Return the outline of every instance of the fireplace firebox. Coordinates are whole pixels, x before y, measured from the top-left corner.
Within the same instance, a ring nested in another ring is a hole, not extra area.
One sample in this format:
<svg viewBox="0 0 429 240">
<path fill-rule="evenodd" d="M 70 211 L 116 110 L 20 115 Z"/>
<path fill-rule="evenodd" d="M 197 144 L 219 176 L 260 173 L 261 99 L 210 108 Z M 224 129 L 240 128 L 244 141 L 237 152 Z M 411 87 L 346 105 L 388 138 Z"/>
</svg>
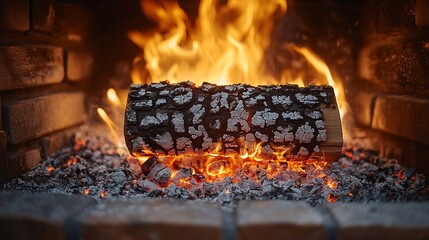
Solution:
<svg viewBox="0 0 429 240">
<path fill-rule="evenodd" d="M 29 239 L 33 230 L 39 238 L 94 239 L 141 237 L 147 239 L 193 238 L 214 239 L 261 239 L 268 236 L 275 238 L 338 239 L 386 238 L 429 239 L 429 196 L 427 152 L 429 145 L 429 0 L 274 0 L 270 1 L 210 0 L 113 0 L 95 1 L 73 0 L 6 0 L 0 2 L 0 182 L 0 234 L 12 239 Z"/>
</svg>

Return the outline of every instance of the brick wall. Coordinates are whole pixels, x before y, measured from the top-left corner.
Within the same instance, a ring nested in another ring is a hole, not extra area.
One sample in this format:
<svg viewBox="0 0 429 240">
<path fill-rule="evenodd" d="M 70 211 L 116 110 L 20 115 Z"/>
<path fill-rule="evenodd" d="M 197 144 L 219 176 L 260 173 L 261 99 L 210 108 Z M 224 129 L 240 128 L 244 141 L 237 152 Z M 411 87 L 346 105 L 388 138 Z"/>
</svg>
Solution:
<svg viewBox="0 0 429 240">
<path fill-rule="evenodd" d="M 427 151 L 429 150 L 429 26 L 429 0 L 380 0 L 378 1 L 366 1 L 363 7 L 361 16 L 362 46 L 358 56 L 357 64 L 358 76 L 350 87 L 356 97 L 351 99 L 351 103 L 358 125 L 366 130 L 369 138 L 373 143 L 373 147 L 390 157 L 396 157 L 404 163 L 418 167 L 422 171 L 429 172 L 429 166 L 426 162 Z"/>
<path fill-rule="evenodd" d="M 36 165 L 44 157 L 57 150 L 73 132 L 72 129 L 86 120 L 85 90 L 92 73 L 92 55 L 89 49 L 89 42 L 92 19 L 84 4 L 75 1 L 33 0 L 15 0 L 13 1 L 0 1 L 0 103 L 1 107 L 0 124 L 0 183 L 5 181 Z"/>
</svg>

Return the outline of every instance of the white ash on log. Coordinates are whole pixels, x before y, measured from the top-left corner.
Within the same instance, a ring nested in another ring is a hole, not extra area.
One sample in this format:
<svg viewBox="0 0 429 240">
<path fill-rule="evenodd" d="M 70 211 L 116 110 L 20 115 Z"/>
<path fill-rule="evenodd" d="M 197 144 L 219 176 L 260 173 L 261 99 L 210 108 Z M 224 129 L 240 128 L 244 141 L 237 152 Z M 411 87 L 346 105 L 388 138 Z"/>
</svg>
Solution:
<svg viewBox="0 0 429 240">
<path fill-rule="evenodd" d="M 184 82 L 176 84 L 171 84 L 167 82 L 161 82 L 147 85 L 132 85 L 130 89 L 125 116 L 125 137 L 128 148 L 133 155 L 145 155 L 149 154 L 175 155 L 187 153 L 201 153 L 213 151 L 220 142 L 222 146 L 222 150 L 225 154 L 249 152 L 253 151 L 257 144 L 261 143 L 261 156 L 270 158 L 275 151 L 284 150 L 284 156 L 290 159 L 310 157 L 314 153 L 323 153 L 328 161 L 336 160 L 341 151 L 342 143 L 341 123 L 333 89 L 329 86 L 316 86 L 300 87 L 293 85 L 252 86 L 243 84 L 221 86 L 205 83 L 198 88 L 191 82 Z"/>
</svg>

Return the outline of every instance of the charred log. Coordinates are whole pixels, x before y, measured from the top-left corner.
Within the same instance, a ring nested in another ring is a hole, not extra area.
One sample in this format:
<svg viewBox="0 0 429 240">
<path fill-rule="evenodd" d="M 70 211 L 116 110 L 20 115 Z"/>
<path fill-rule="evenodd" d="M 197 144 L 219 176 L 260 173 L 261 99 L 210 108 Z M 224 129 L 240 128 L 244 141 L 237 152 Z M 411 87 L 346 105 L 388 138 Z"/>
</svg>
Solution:
<svg viewBox="0 0 429 240">
<path fill-rule="evenodd" d="M 125 136 L 127 145 L 132 155 L 145 155 L 149 152 L 170 155 L 209 152 L 216 148 L 217 143 L 221 143 L 223 152 L 227 154 L 236 153 L 242 153 L 244 149 L 251 153 L 260 142 L 262 156 L 270 157 L 277 149 L 282 149 L 285 155 L 295 158 L 308 158 L 314 153 L 322 152 L 332 156 L 340 154 L 342 142 L 341 123 L 333 89 L 329 86 L 310 86 L 302 88 L 295 85 L 276 85 L 255 87 L 245 84 L 222 86 L 205 83 L 201 87 L 196 87 L 190 82 L 171 84 L 167 82 L 162 82 L 148 85 L 132 85 L 129 93 L 125 118 Z"/>
<path fill-rule="evenodd" d="M 151 157 L 153 158 L 150 158 L 141 165 L 142 174 L 146 175 L 147 178 L 157 183 L 161 186 L 167 186 L 170 181 L 171 175 L 171 169 L 159 161 L 156 157 Z"/>
</svg>

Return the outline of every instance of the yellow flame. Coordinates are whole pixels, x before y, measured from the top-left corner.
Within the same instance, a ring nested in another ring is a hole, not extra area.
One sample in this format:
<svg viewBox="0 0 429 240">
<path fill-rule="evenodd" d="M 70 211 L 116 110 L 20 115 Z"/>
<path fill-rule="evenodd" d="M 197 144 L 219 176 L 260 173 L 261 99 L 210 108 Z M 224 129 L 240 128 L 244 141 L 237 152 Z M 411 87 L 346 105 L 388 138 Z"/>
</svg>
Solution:
<svg viewBox="0 0 429 240">
<path fill-rule="evenodd" d="M 122 138 L 119 137 L 118 132 L 120 131 L 118 125 L 113 121 L 112 120 L 105 111 L 105 110 L 101 108 L 97 108 L 97 112 L 104 122 L 108 127 L 110 135 L 109 135 L 119 148 L 118 149 L 122 147 L 123 148 Z"/>
<path fill-rule="evenodd" d="M 116 91 L 112 88 L 109 88 L 107 92 L 107 97 L 110 102 L 114 104 L 114 106 L 119 107 L 121 107 L 123 105 L 121 100 L 119 98 Z"/>
<path fill-rule="evenodd" d="M 167 79 L 172 82 L 191 80 L 198 85 L 205 81 L 220 84 L 244 83 L 267 84 L 272 80 L 265 74 L 264 61 L 264 53 L 270 44 L 270 36 L 275 21 L 286 12 L 286 0 L 273 0 L 269 1 L 259 0 L 246 1 L 238 0 L 230 0 L 223 4 L 218 0 L 202 0 L 200 4 L 197 23 L 192 29 L 185 12 L 181 9 L 176 1 L 162 1 L 146 0 L 141 2 L 143 11 L 146 16 L 156 21 L 159 26 L 159 31 L 146 34 L 134 31 L 128 34 L 129 38 L 137 45 L 144 49 L 143 57 L 146 62 L 146 67 L 153 82 Z M 133 70 L 132 77 L 134 82 L 143 82 L 137 70 Z"/>
<path fill-rule="evenodd" d="M 328 84 L 334 88 L 335 95 L 336 97 L 337 103 L 339 107 L 341 119 L 343 119 L 347 112 L 347 108 L 345 94 L 343 86 L 341 81 L 334 79 L 329 68 L 325 62 L 321 58 L 308 48 L 304 47 L 299 47 L 292 44 L 291 48 L 302 55 L 311 65 L 313 67 L 325 77 L 327 82 L 325 83 L 322 81 L 317 83 L 322 84 Z"/>
<path fill-rule="evenodd" d="M 136 31 L 128 33 L 129 38 L 143 50 L 143 54 L 134 58 L 134 67 L 131 74 L 134 83 L 157 82 L 167 80 L 173 83 L 190 80 L 199 85 L 204 81 L 221 85 L 239 83 L 246 83 L 254 85 L 281 83 L 296 84 L 303 87 L 306 73 L 302 72 L 295 76 L 287 68 L 277 79 L 266 71 L 264 55 L 271 42 L 271 33 L 275 23 L 286 12 L 287 6 L 286 0 L 253 0 L 249 1 L 237 0 L 200 0 L 197 22 L 193 26 L 186 14 L 180 7 L 177 1 L 147 0 L 142 0 L 141 4 L 144 14 L 158 23 L 158 30 L 144 33 Z M 347 106 L 341 81 L 334 79 L 328 66 L 320 57 L 308 48 L 292 45 L 291 50 L 301 54 L 313 68 L 323 76 L 312 84 L 328 84 L 334 87 L 342 120 L 347 111 Z"/>
<path fill-rule="evenodd" d="M 122 121 L 125 108 L 125 101 L 121 100 L 117 93 L 116 89 L 109 88 L 106 93 L 107 98 L 110 103 L 109 110 L 110 114 L 109 116 L 103 108 L 97 108 L 97 112 L 108 128 L 110 140 L 115 143 L 116 143 L 117 151 L 120 154 L 126 153 L 128 151 L 125 145 L 123 135 L 123 121 Z"/>
<path fill-rule="evenodd" d="M 177 0 L 166 1 L 160 0 L 141 0 L 142 11 L 149 18 L 158 23 L 158 30 L 147 32 L 132 31 L 128 33 L 128 37 L 143 50 L 143 54 L 134 59 L 131 75 L 134 83 L 144 83 L 168 80 L 173 83 L 190 80 L 199 85 L 204 81 L 221 85 L 239 83 L 246 83 L 254 85 L 282 83 L 296 84 L 302 87 L 307 79 L 307 72 L 293 73 L 288 69 L 283 69 L 281 76 L 276 77 L 266 71 L 265 60 L 265 53 L 271 43 L 271 33 L 277 20 L 286 13 L 287 5 L 286 0 L 253 0 L 249 1 L 237 0 L 201 0 L 195 25 L 191 23 L 186 14 L 180 7 Z M 290 50 L 301 54 L 314 69 L 321 74 L 321 78 L 311 84 L 328 84 L 334 87 L 342 121 L 348 109 L 342 84 L 340 79 L 335 79 L 326 63 L 316 54 L 308 48 L 291 45 Z"/>
</svg>

